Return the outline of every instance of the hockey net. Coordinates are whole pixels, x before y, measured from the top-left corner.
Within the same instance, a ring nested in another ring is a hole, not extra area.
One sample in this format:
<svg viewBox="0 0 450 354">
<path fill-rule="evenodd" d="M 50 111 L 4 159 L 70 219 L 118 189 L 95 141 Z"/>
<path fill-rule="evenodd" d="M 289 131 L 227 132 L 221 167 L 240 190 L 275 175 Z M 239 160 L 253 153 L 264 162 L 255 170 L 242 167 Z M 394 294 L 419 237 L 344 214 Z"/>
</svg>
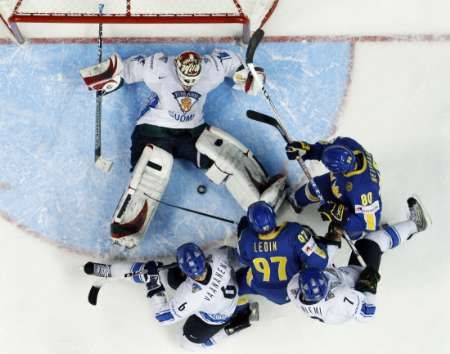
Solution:
<svg viewBox="0 0 450 354">
<path fill-rule="evenodd" d="M 84 0 L 80 1 L 68 0 L 0 0 L 8 29 L 19 43 L 23 43 L 26 38 L 54 38 L 58 36 L 67 38 L 74 37 L 84 38 L 95 37 L 95 28 L 89 24 L 101 23 L 110 24 L 105 36 L 112 37 L 217 37 L 225 34 L 231 37 L 241 37 L 245 41 L 249 38 L 251 27 L 257 28 L 271 9 L 276 6 L 277 0 L 101 0 Z M 104 4 L 103 15 L 99 14 L 99 3 Z M 149 24 L 159 24 L 160 26 L 145 27 Z"/>
</svg>

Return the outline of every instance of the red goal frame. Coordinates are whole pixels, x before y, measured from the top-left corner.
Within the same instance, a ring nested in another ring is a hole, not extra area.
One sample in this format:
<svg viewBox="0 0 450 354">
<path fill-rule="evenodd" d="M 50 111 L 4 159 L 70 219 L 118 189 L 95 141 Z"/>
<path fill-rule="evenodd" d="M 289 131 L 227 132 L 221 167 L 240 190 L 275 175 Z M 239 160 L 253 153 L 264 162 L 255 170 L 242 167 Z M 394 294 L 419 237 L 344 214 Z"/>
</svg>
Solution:
<svg viewBox="0 0 450 354">
<path fill-rule="evenodd" d="M 117 13 L 100 15 L 92 13 L 69 13 L 41 12 L 37 13 L 25 12 L 20 11 L 23 0 L 18 0 L 11 15 L 8 19 L 8 28 L 18 43 L 23 44 L 25 40 L 18 25 L 20 23 L 47 23 L 72 24 L 76 23 L 83 24 L 96 24 L 100 23 L 115 24 L 242 24 L 243 29 L 242 34 L 242 38 L 244 42 L 248 42 L 250 35 L 250 20 L 244 12 L 238 0 L 232 0 L 236 8 L 237 13 L 188 13 L 178 14 L 174 13 L 154 14 L 133 14 L 132 0 L 126 0 L 126 13 Z"/>
</svg>

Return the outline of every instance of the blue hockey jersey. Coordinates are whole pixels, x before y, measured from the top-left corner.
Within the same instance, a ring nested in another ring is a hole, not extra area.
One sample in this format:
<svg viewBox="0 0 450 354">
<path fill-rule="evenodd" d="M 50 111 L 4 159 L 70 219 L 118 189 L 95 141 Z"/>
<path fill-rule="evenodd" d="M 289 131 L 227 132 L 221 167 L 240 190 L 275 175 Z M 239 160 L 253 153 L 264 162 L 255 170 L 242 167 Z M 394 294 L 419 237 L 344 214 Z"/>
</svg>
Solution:
<svg viewBox="0 0 450 354">
<path fill-rule="evenodd" d="M 378 229 L 380 224 L 382 205 L 380 195 L 380 175 L 376 165 L 371 154 L 366 151 L 360 144 L 353 139 L 346 137 L 339 137 L 331 142 L 321 142 L 311 145 L 311 149 L 302 158 L 306 160 L 320 160 L 324 148 L 333 144 L 344 146 L 352 150 L 356 157 L 357 164 L 354 170 L 344 174 L 336 174 L 330 173 L 314 178 L 315 181 L 326 200 L 331 200 L 342 204 L 347 207 L 350 213 L 349 217 L 343 223 L 343 227 L 352 238 L 356 238 L 360 236 L 363 231 L 370 232 Z M 299 205 L 303 205 L 319 201 L 312 188 L 309 186 L 305 189 L 300 189 L 295 195 L 296 200 Z"/>
<path fill-rule="evenodd" d="M 258 234 L 250 227 L 246 227 L 239 235 L 238 248 L 241 262 L 249 266 L 246 277 L 247 285 L 251 287 L 274 288 L 286 288 L 289 281 L 295 273 L 305 266 L 314 267 L 322 269 L 326 267 L 328 262 L 328 256 L 325 248 L 323 248 L 315 242 L 312 231 L 308 227 L 292 222 L 287 222 L 268 234 Z"/>
</svg>

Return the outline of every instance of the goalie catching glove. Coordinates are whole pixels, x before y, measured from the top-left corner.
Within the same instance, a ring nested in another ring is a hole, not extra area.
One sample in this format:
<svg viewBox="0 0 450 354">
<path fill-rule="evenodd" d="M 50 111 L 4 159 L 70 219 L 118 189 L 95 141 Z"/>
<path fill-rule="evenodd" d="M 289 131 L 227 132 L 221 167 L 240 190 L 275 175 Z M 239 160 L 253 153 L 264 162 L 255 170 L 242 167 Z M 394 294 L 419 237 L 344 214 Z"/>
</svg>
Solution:
<svg viewBox="0 0 450 354">
<path fill-rule="evenodd" d="M 118 54 L 115 53 L 105 61 L 100 63 L 80 70 L 81 77 L 90 90 L 99 91 L 102 95 L 106 95 L 120 88 L 123 83 L 123 80 L 120 75 L 123 68 L 122 60 Z"/>
<path fill-rule="evenodd" d="M 248 69 L 242 65 L 238 67 L 238 68 L 233 76 L 234 85 L 233 87 L 234 89 L 243 91 L 250 95 L 254 96 L 258 94 L 265 82 L 265 73 L 263 68 L 259 67 L 254 67 L 257 73 L 260 80 L 254 80 L 253 76 Z"/>
</svg>

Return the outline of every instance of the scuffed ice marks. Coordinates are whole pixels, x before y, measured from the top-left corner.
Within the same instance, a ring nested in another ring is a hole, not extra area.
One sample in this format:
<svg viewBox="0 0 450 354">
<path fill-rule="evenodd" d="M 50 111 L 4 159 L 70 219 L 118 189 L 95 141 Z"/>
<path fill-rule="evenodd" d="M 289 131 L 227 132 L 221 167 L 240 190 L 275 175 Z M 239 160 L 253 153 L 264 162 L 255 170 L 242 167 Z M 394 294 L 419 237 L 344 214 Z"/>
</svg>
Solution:
<svg viewBox="0 0 450 354">
<path fill-rule="evenodd" d="M 130 137 L 137 118 L 151 93 L 143 84 L 129 85 L 103 99 L 103 155 L 114 162 L 113 170 L 107 175 L 94 168 L 95 94 L 86 89 L 79 76 L 79 69 L 96 63 L 97 51 L 96 45 L 76 44 L 52 45 L 0 46 L 0 107 L 0 162 L 4 167 L 0 176 L 0 211 L 18 223 L 55 242 L 71 249 L 111 257 L 139 258 L 170 255 L 182 242 L 195 241 L 203 245 L 209 245 L 235 233 L 233 225 L 160 205 L 146 237 L 138 249 L 124 250 L 112 246 L 109 237 L 109 223 L 117 202 L 129 180 L 129 155 Z M 267 88 L 293 138 L 312 141 L 326 137 L 330 134 L 347 85 L 350 50 L 349 43 L 287 43 L 263 43 L 256 54 L 254 63 L 265 68 L 268 77 Z M 211 93 L 205 108 L 205 117 L 208 122 L 229 132 L 253 150 L 270 174 L 278 173 L 285 168 L 284 142 L 275 129 L 247 119 L 244 114 L 248 108 L 272 114 L 262 97 L 251 97 L 231 89 L 231 85 L 228 81 Z M 163 199 L 171 203 L 238 221 L 244 213 L 223 186 L 215 186 L 189 162 L 176 161 L 169 184 Z M 124 58 L 141 53 L 148 55 L 159 50 L 173 56 L 183 50 L 194 49 L 202 53 L 210 53 L 215 46 L 211 44 L 105 44 L 104 57 L 116 51 Z M 290 179 L 295 182 L 301 177 L 296 164 L 289 164 Z M 196 192 L 198 184 L 205 184 L 209 191 L 202 196 Z M 243 55 L 245 48 L 226 44 L 218 47 L 234 49 Z"/>
</svg>

